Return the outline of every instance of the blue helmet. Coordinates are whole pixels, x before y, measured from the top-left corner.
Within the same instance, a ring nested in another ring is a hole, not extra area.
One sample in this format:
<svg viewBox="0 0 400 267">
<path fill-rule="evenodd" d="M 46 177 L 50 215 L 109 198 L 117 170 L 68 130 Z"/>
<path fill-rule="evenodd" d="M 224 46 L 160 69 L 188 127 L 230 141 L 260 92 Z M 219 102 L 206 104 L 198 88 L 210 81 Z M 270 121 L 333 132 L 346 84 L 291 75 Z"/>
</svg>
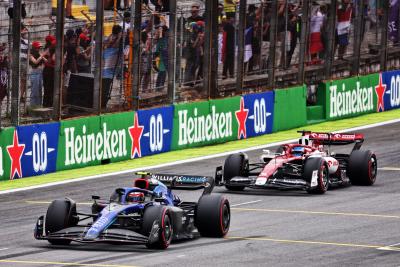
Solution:
<svg viewBox="0 0 400 267">
<path fill-rule="evenodd" d="M 298 157 L 303 156 L 305 152 L 305 148 L 301 146 L 296 146 L 298 147 L 293 147 L 292 152 L 293 156 L 297 156 Z"/>
</svg>

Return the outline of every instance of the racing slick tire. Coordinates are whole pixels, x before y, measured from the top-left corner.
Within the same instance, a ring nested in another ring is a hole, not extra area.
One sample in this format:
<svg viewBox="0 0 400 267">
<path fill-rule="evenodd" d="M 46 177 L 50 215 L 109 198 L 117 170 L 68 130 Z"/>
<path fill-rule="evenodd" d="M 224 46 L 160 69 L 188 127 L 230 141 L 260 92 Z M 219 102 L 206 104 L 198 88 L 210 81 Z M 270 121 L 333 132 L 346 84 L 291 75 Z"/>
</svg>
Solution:
<svg viewBox="0 0 400 267">
<path fill-rule="evenodd" d="M 303 177 L 305 180 L 311 183 L 313 176 L 314 171 L 317 171 L 318 175 L 317 180 L 317 186 L 312 188 L 307 189 L 307 192 L 311 194 L 323 194 L 328 190 L 329 184 L 329 169 L 324 159 L 322 158 L 308 158 L 304 164 Z"/>
<path fill-rule="evenodd" d="M 173 228 L 172 215 L 170 211 L 167 207 L 159 205 L 155 206 L 151 206 L 146 208 L 143 216 L 142 234 L 146 236 L 150 236 L 154 223 L 157 222 L 159 223 L 159 232 L 157 236 L 157 240 L 151 243 L 147 243 L 146 246 L 151 249 L 167 249 L 171 242 L 173 237 Z"/>
<path fill-rule="evenodd" d="M 244 190 L 245 186 L 231 185 L 229 185 L 230 180 L 234 177 L 239 176 L 247 176 L 248 170 L 248 164 L 246 161 L 245 156 L 242 152 L 237 154 L 233 154 L 228 156 L 225 161 L 223 170 L 224 180 L 226 183 L 225 187 L 229 190 L 236 191 L 240 191 Z"/>
<path fill-rule="evenodd" d="M 377 172 L 377 160 L 376 156 L 373 152 L 369 150 L 365 151 L 359 150 L 354 150 L 350 155 L 348 163 L 348 167 L 347 171 L 350 180 L 353 185 L 365 185 L 369 186 L 374 184 L 376 180 Z"/>
<path fill-rule="evenodd" d="M 225 197 L 221 195 L 205 195 L 200 198 L 197 207 L 195 217 L 195 224 L 201 236 L 210 237 L 223 237 L 228 233 L 230 224 L 230 218 L 231 218 L 229 201 Z"/>
<path fill-rule="evenodd" d="M 46 215 L 45 221 L 46 233 L 50 234 L 61 230 L 75 225 L 78 223 L 78 217 L 76 214 L 76 204 L 72 201 L 68 199 L 61 199 L 59 200 L 54 200 L 49 206 Z M 71 240 L 54 239 L 48 239 L 48 242 L 54 245 L 69 245 L 71 242 Z"/>
</svg>

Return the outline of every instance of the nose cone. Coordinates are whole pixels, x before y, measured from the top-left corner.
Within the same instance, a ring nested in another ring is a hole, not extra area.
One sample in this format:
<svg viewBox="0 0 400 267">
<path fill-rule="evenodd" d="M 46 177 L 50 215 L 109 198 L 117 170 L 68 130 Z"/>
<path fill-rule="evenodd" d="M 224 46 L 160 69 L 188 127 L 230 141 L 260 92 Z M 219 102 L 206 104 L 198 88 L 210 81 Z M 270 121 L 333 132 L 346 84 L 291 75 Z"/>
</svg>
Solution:
<svg viewBox="0 0 400 267">
<path fill-rule="evenodd" d="M 86 234 L 84 238 L 84 240 L 89 240 L 87 241 L 94 240 L 99 236 L 100 232 L 95 229 L 91 228 L 90 228 L 88 232 Z"/>
<path fill-rule="evenodd" d="M 108 213 L 99 218 L 91 227 L 86 234 L 84 238 L 84 240 L 93 240 L 97 238 L 112 222 L 113 217 L 112 214 Z"/>
</svg>

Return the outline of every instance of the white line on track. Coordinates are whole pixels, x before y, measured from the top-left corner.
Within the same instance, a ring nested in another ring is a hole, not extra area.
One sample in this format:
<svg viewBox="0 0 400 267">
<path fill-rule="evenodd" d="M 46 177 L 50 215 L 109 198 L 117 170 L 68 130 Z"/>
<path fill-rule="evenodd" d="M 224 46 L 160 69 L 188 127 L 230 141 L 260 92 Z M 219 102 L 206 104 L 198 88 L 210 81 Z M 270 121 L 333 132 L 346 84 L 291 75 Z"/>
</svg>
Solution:
<svg viewBox="0 0 400 267">
<path fill-rule="evenodd" d="M 0 251 L 8 250 L 10 248 L 0 248 Z"/>
<path fill-rule="evenodd" d="M 245 205 L 256 203 L 263 201 L 261 200 L 255 200 L 257 201 L 253 201 L 241 203 L 230 205 L 230 207 L 235 207 Z"/>
<path fill-rule="evenodd" d="M 376 249 L 379 249 L 377 250 L 393 251 L 400 251 L 400 248 L 396 246 L 399 246 L 400 244 L 400 243 L 395 243 L 397 244 L 387 245 L 389 246 L 384 246 Z"/>
<path fill-rule="evenodd" d="M 381 167 L 383 168 L 378 168 L 378 170 L 389 171 L 400 171 L 400 168 L 394 167 Z"/>
<path fill-rule="evenodd" d="M 292 139 L 258 146 L 232 151 L 225 152 L 206 156 L 183 160 L 162 164 L 137 168 L 116 172 L 108 173 L 68 180 L 33 186 L 22 188 L 6 190 L 0 192 L 0 195 L 36 189 L 44 188 L 66 184 L 83 181 L 119 175 L 141 171 L 145 169 L 157 169 L 167 167 L 180 165 L 199 161 L 221 157 L 240 152 L 245 152 L 263 149 L 297 141 L 297 137 L 296 139 Z M 388 121 L 357 127 L 351 128 L 334 132 L 337 133 L 342 133 L 351 132 L 373 128 L 396 123 L 400 123 L 400 119 L 396 119 Z"/>
</svg>

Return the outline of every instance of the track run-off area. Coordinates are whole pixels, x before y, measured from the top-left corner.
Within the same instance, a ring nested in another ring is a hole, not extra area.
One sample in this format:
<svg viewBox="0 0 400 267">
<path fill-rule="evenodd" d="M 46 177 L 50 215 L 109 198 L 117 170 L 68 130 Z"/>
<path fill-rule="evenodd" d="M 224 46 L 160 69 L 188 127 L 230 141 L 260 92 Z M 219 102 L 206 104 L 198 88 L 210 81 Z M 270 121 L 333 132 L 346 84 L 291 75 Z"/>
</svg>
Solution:
<svg viewBox="0 0 400 267">
<path fill-rule="evenodd" d="M 79 211 L 90 211 L 91 195 L 99 195 L 107 198 L 116 187 L 132 185 L 133 173 L 128 173 L 75 182 L 0 195 L 0 214 L 2 231 L 0 233 L 0 266 L 96 266 L 103 267 L 132 266 L 319 266 L 400 266 L 400 209 L 399 205 L 400 187 L 400 144 L 398 140 L 400 132 L 400 122 L 358 131 L 365 134 L 363 149 L 371 149 L 377 154 L 379 171 L 376 183 L 371 187 L 350 186 L 342 188 L 333 188 L 323 195 L 310 195 L 302 191 L 272 191 L 247 189 L 242 192 L 229 192 L 223 187 L 216 187 L 213 193 L 226 195 L 231 203 L 232 220 L 229 234 L 224 239 L 200 238 L 172 244 L 166 251 L 150 250 L 143 246 L 96 244 L 81 244 L 73 243 L 69 246 L 51 246 L 45 241 L 38 241 L 33 239 L 33 229 L 37 218 L 46 213 L 47 207 L 51 200 L 67 196 L 75 200 Z M 214 176 L 215 167 L 223 164 L 225 156 L 148 170 L 154 172 Z M 202 192 L 182 191 L 178 194 L 183 201 L 196 201 Z M 261 153 L 260 149 L 247 152 L 252 161 L 256 161 Z M 350 152 L 350 146 L 333 149 L 338 152 Z"/>
</svg>

